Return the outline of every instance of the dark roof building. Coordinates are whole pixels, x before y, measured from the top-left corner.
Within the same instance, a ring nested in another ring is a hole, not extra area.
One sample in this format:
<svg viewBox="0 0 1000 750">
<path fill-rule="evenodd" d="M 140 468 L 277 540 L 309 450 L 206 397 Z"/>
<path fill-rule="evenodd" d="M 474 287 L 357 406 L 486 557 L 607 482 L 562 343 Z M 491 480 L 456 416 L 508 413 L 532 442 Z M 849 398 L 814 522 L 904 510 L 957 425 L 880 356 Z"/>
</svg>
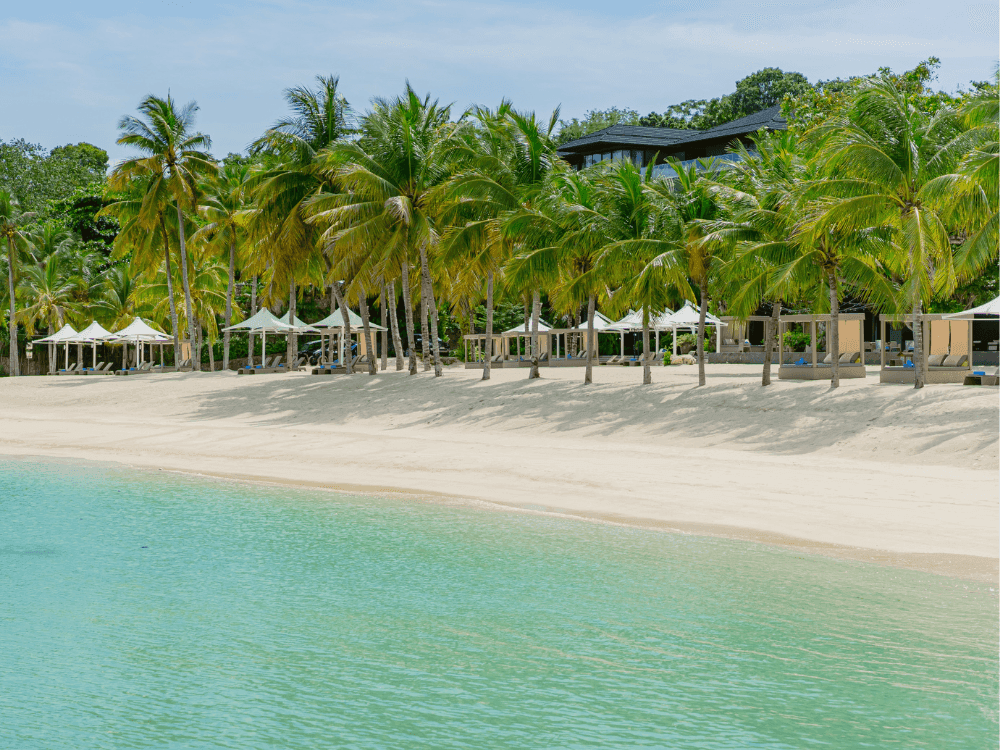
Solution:
<svg viewBox="0 0 1000 750">
<path fill-rule="evenodd" d="M 657 164 L 663 164 L 668 156 L 683 161 L 711 157 L 723 157 L 730 143 L 737 139 L 749 144 L 749 136 L 761 129 L 772 130 L 784 130 L 788 126 L 780 114 L 780 104 L 756 113 L 706 130 L 660 128 L 623 125 L 614 125 L 559 146 L 558 153 L 578 170 L 602 161 L 628 159 L 640 167 L 645 167 L 655 159 Z"/>
</svg>

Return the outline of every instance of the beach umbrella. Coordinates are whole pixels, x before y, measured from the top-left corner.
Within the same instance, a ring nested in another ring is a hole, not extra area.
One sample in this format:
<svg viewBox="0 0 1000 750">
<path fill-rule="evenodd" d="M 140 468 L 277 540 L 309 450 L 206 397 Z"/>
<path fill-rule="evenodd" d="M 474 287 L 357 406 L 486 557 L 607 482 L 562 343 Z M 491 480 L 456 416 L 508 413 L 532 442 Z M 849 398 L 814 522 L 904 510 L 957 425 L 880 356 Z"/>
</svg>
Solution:
<svg viewBox="0 0 1000 750">
<path fill-rule="evenodd" d="M 275 316 L 266 308 L 262 308 L 257 314 L 243 321 L 222 330 L 225 331 L 246 331 L 252 333 L 259 333 L 261 337 L 261 365 L 265 363 L 266 333 L 284 334 L 302 332 L 298 326 L 284 322 Z M 252 352 L 248 352 L 251 366 L 252 364 Z M 305 328 L 311 328 L 304 323 Z"/>
<path fill-rule="evenodd" d="M 116 339 L 116 335 L 106 330 L 98 323 L 95 321 L 82 330 L 77 335 L 77 341 L 88 343 L 92 345 L 93 360 L 92 367 L 97 368 L 97 343 Z"/>
<path fill-rule="evenodd" d="M 338 358 L 342 360 L 344 344 L 344 335 L 343 314 L 339 307 L 328 316 L 312 324 L 313 329 L 320 329 L 322 347 L 323 336 L 338 335 L 340 353 Z M 352 331 L 358 331 L 363 329 L 363 321 L 360 316 L 348 307 L 348 317 Z M 389 329 L 369 321 L 369 329 L 376 332 L 383 332 Z"/>
<path fill-rule="evenodd" d="M 71 340 L 78 335 L 76 330 L 70 324 L 65 324 L 59 331 L 45 338 L 35 340 L 32 344 L 41 343 L 45 343 L 57 345 L 59 343 L 65 343 L 65 363 L 64 368 L 68 369 L 69 365 L 68 360 L 68 347 Z"/>
<path fill-rule="evenodd" d="M 162 351 L 162 345 L 172 339 L 162 332 L 153 328 L 137 316 L 131 323 L 114 334 L 116 340 L 125 343 L 127 352 L 127 344 L 130 340 L 135 343 L 137 355 L 137 367 L 140 362 L 140 347 L 142 343 L 161 343 L 161 366 L 163 362 Z"/>
<path fill-rule="evenodd" d="M 953 319 L 974 319 L 976 315 L 989 316 L 993 317 L 1000 316 L 1000 295 L 998 297 L 977 307 L 959 312 L 946 315 L 943 317 Z"/>
<path fill-rule="evenodd" d="M 644 311 L 641 307 L 638 311 L 630 311 L 626 316 L 607 327 L 607 331 L 618 331 L 620 335 L 620 355 L 624 358 L 624 333 L 629 332 L 642 332 Z M 658 320 L 674 312 L 666 307 L 662 312 L 650 314 L 648 324 L 653 331 L 656 338 L 656 350 L 659 351 L 659 328 L 656 324 Z"/>
<path fill-rule="evenodd" d="M 657 320 L 657 328 L 670 328 L 673 333 L 673 354 L 677 355 L 677 339 L 676 332 L 678 328 L 697 331 L 700 323 L 700 311 L 694 307 L 691 302 L 687 301 L 681 309 L 671 314 L 663 316 Z M 719 351 L 721 342 L 721 327 L 728 325 L 712 314 L 706 313 L 705 324 L 716 326 L 716 351 Z"/>
</svg>

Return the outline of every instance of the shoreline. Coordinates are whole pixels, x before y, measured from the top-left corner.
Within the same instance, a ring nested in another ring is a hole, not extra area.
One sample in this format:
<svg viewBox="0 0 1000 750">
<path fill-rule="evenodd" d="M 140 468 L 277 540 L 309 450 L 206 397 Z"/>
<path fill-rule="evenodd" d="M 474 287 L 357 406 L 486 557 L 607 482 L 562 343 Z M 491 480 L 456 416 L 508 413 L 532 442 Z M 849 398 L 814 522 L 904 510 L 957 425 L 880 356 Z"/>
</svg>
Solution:
<svg viewBox="0 0 1000 750">
<path fill-rule="evenodd" d="M 936 386 L 917 393 L 862 382 L 830 392 L 826 384 L 777 382 L 764 392 L 752 383 L 757 367 L 713 367 L 706 389 L 691 389 L 694 368 L 654 370 L 655 386 L 636 387 L 630 369 L 594 372 L 598 382 L 588 389 L 574 382 L 579 372 L 544 373 L 542 381 L 526 381 L 522 371 L 499 371 L 484 384 L 476 371 L 448 370 L 442 380 L 394 373 L 327 380 L 296 373 L 256 379 L 219 373 L 117 378 L 25 378 L 0 382 L 0 455 L 94 461 L 219 479 L 476 504 L 506 510 L 747 541 L 833 557 L 998 584 L 996 397 L 989 391 Z"/>
<path fill-rule="evenodd" d="M 810 539 L 755 529 L 707 523 L 665 521 L 607 514 L 592 514 L 542 506 L 532 507 L 458 495 L 405 488 L 349 484 L 341 485 L 264 476 L 252 476 L 202 470 L 197 471 L 146 464 L 132 464 L 113 460 L 62 456 L 0 453 L 0 459 L 10 459 L 75 462 L 80 461 L 90 464 L 132 468 L 146 473 L 161 472 L 192 478 L 268 487 L 290 487 L 303 490 L 316 490 L 327 493 L 371 497 L 386 497 L 456 504 L 495 512 L 528 514 L 575 521 L 649 530 L 665 533 L 710 537 L 757 544 L 835 559 L 910 570 L 978 583 L 1000 585 L 1000 559 L 971 555 L 922 553 L 896 553 L 883 550 L 830 543 L 820 543 Z"/>
</svg>

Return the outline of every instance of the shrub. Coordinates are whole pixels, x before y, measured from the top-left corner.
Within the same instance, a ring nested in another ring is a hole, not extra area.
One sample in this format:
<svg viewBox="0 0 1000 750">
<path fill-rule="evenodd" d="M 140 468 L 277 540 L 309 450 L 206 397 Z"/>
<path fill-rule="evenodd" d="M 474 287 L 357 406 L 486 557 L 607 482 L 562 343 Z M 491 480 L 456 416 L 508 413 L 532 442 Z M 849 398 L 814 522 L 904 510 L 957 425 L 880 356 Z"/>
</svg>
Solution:
<svg viewBox="0 0 1000 750">
<path fill-rule="evenodd" d="M 692 333 L 687 333 L 677 336 L 677 345 L 681 353 L 685 354 L 697 347 L 697 336 Z"/>
<path fill-rule="evenodd" d="M 665 351 L 663 357 L 663 365 L 668 367 L 671 363 L 671 356 L 672 356 L 670 351 Z"/>
<path fill-rule="evenodd" d="M 804 352 L 807 346 L 810 342 L 810 335 L 806 333 L 797 331 L 788 331 L 784 333 L 783 342 L 784 347 L 795 352 Z"/>
</svg>

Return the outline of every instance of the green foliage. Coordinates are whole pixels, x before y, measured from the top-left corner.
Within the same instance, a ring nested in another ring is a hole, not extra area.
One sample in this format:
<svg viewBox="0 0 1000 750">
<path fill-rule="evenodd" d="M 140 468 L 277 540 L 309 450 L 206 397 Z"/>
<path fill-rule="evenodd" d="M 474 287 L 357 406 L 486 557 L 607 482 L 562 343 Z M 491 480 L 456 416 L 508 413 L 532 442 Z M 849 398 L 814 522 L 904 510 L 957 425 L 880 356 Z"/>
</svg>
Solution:
<svg viewBox="0 0 1000 750">
<path fill-rule="evenodd" d="M 494 332 L 503 332 L 524 323 L 524 310 L 521 304 L 508 302 L 494 305 L 493 328 Z M 478 305 L 475 310 L 475 326 L 477 331 L 485 331 L 486 325 L 486 310 L 485 305 Z"/>
<path fill-rule="evenodd" d="M 97 216 L 98 212 L 112 201 L 106 199 L 103 182 L 96 181 L 78 187 L 69 195 L 55 201 L 51 205 L 51 211 L 61 223 L 78 235 L 84 247 L 102 254 L 104 258 L 110 258 L 114 242 L 119 230 L 118 220 L 105 215 Z"/>
<path fill-rule="evenodd" d="M 679 334 L 677 338 L 677 345 L 680 350 L 687 348 L 689 351 L 693 349 L 697 346 L 697 336 L 692 333 L 685 333 L 683 334 Z"/>
<path fill-rule="evenodd" d="M 50 203 L 70 196 L 77 188 L 99 182 L 104 179 L 104 171 L 107 165 L 107 154 L 103 150 L 86 143 L 58 147 L 49 153 L 41 145 L 29 143 L 21 138 L 6 142 L 0 141 L 0 188 L 10 191 L 18 200 L 24 210 L 47 215 L 51 214 Z"/>
<path fill-rule="evenodd" d="M 800 331 L 786 331 L 783 336 L 783 344 L 786 349 L 796 352 L 804 352 L 811 340 L 810 334 Z"/>
</svg>

